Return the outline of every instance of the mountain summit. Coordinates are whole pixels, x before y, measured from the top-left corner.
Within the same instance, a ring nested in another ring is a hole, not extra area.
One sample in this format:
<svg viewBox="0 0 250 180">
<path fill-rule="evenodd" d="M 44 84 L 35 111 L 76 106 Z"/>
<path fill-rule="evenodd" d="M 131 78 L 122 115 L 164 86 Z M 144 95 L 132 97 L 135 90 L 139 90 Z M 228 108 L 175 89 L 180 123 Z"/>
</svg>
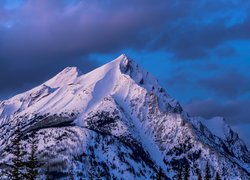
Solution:
<svg viewBox="0 0 250 180">
<path fill-rule="evenodd" d="M 31 132 L 35 132 L 38 139 L 38 151 L 39 159 L 47 161 L 38 171 L 42 179 L 46 173 L 56 179 L 67 179 L 70 173 L 76 179 L 84 178 L 105 179 L 151 179 L 161 176 L 165 178 L 176 179 L 183 169 L 189 172 L 189 176 L 196 180 L 200 176 L 206 176 L 205 167 L 209 168 L 210 176 L 214 178 L 217 174 L 227 179 L 248 179 L 250 175 L 250 154 L 244 143 L 223 119 L 218 117 L 210 120 L 196 117 L 190 117 L 183 110 L 178 101 L 170 97 L 153 76 L 140 67 L 124 54 L 114 60 L 84 75 L 76 67 L 68 67 L 51 79 L 29 91 L 0 102 L 0 161 L 0 172 L 12 158 L 7 149 L 11 147 L 12 139 L 15 135 L 15 128 L 19 126 L 23 135 L 22 144 L 30 151 L 27 143 Z M 219 126 L 215 130 L 214 125 L 218 122 Z"/>
</svg>

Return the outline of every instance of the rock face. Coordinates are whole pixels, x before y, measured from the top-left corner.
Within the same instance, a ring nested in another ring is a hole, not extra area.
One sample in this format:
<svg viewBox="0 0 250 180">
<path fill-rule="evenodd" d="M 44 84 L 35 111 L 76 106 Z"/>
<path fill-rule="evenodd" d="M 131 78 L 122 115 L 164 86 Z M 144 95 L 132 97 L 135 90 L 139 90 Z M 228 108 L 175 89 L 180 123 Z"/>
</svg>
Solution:
<svg viewBox="0 0 250 180">
<path fill-rule="evenodd" d="M 39 160 L 46 160 L 46 166 L 39 169 L 42 179 L 45 167 L 49 167 L 49 173 L 53 178 L 66 179 L 70 173 L 77 179 L 83 178 L 120 179 L 151 179 L 157 176 L 161 168 L 165 178 L 175 179 L 181 164 L 188 164 L 191 179 L 197 179 L 197 171 L 201 170 L 201 176 L 205 176 L 205 165 L 209 165 L 212 178 L 217 173 L 226 179 L 250 179 L 250 154 L 244 143 L 230 127 L 219 117 L 208 120 L 201 118 L 189 117 L 182 109 L 179 103 L 168 95 L 163 88 L 159 86 L 158 81 L 123 54 L 113 61 L 87 74 L 82 74 L 76 67 L 68 67 L 47 82 L 31 90 L 0 102 L 0 164 L 0 171 L 2 171 L 5 163 L 11 158 L 7 150 L 11 145 L 11 141 L 18 123 L 24 135 L 22 143 L 29 150 L 27 143 L 31 131 L 36 132 L 39 141 L 38 148 Z"/>
</svg>

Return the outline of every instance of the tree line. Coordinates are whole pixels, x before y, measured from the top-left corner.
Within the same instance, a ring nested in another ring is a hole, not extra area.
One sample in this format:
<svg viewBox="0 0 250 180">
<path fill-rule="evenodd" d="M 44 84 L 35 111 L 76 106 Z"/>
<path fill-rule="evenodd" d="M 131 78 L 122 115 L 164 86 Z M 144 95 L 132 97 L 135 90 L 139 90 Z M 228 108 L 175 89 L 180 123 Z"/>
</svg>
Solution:
<svg viewBox="0 0 250 180">
<path fill-rule="evenodd" d="M 35 132 L 31 133 L 31 138 L 27 139 L 30 146 L 30 151 L 25 150 L 23 144 L 21 143 L 23 135 L 20 129 L 20 125 L 17 125 L 17 129 L 14 136 L 11 141 L 12 146 L 10 147 L 9 152 L 12 156 L 11 160 L 9 164 L 7 164 L 8 167 L 6 172 L 5 172 L 9 179 L 16 180 L 25 179 L 30 180 L 36 180 L 39 174 L 38 169 L 44 165 L 38 159 L 38 139 Z M 187 159 L 179 161 L 178 166 L 176 173 L 175 179 L 180 180 L 190 180 L 190 166 Z M 202 177 L 201 169 L 195 169 L 195 173 L 198 180 L 212 180 L 212 176 L 208 161 L 204 170 L 204 176 Z M 160 168 L 156 175 L 155 180 L 162 180 L 166 179 L 166 176 L 163 172 L 162 168 Z M 73 164 L 68 173 L 70 179 L 74 179 Z M 50 179 L 49 171 L 49 165 L 45 172 L 46 179 Z M 215 175 L 215 180 L 221 180 L 220 174 L 217 171 Z"/>
<path fill-rule="evenodd" d="M 187 160 L 184 160 L 179 162 L 175 178 L 177 180 L 187 180 L 191 179 L 190 174 L 190 166 Z M 197 168 L 195 171 L 196 177 L 199 180 L 212 180 L 212 176 L 211 172 L 208 161 L 204 170 L 204 177 L 202 177 L 202 175 L 201 170 Z M 155 179 L 158 180 L 165 180 L 166 178 L 165 174 L 163 172 L 162 168 L 160 168 L 159 171 L 158 171 Z M 215 180 L 221 180 L 221 177 L 219 173 L 217 171 L 215 175 Z"/>
<path fill-rule="evenodd" d="M 6 171 L 4 172 L 6 176 L 10 179 L 15 180 L 25 179 L 30 180 L 34 180 L 37 178 L 38 174 L 38 169 L 41 165 L 38 160 L 37 152 L 38 148 L 37 144 L 38 140 L 34 131 L 28 141 L 30 146 L 30 151 L 28 152 L 21 143 L 23 135 L 20 129 L 20 125 L 17 125 L 17 129 L 15 132 L 14 136 L 11 140 L 11 147 L 9 147 L 9 152 L 11 156 L 12 156 L 10 161 L 6 166 Z"/>
</svg>

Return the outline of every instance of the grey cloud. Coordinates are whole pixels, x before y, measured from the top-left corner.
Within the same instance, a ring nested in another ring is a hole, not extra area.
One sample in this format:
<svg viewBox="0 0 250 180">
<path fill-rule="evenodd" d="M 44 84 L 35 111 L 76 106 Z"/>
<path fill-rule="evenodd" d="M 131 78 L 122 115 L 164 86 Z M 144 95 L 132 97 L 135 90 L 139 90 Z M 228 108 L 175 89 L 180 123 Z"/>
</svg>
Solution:
<svg viewBox="0 0 250 180">
<path fill-rule="evenodd" d="M 217 51 L 216 55 L 219 57 L 229 57 L 236 54 L 236 50 L 232 47 L 225 46 L 224 48 L 217 50 L 218 47 L 224 44 L 228 41 L 243 40 L 249 40 L 250 34 L 247 30 L 249 28 L 249 23 L 250 19 L 246 19 L 243 24 L 236 25 L 231 27 L 226 27 L 225 23 L 226 24 L 225 20 L 220 20 L 210 24 L 187 24 L 184 22 L 178 25 L 173 29 L 169 30 L 167 29 L 164 33 L 154 45 L 156 49 L 163 49 L 172 51 L 175 55 L 175 59 L 180 60 L 200 60 L 211 56 L 216 49 Z"/>
<path fill-rule="evenodd" d="M 32 53 L 42 55 L 45 53 L 64 54 L 86 54 L 92 52 L 114 52 L 123 48 L 144 49 L 165 49 L 173 52 L 178 59 L 194 59 L 207 56 L 211 49 L 228 39 L 233 38 L 247 37 L 249 34 L 247 30 L 248 25 L 247 20 L 240 25 L 229 28 L 225 27 L 225 23 L 232 17 L 229 15 L 222 18 L 218 15 L 217 18 L 209 17 L 214 14 L 219 14 L 223 12 L 227 13 L 233 11 L 237 11 L 237 7 L 245 7 L 247 3 L 244 0 L 244 6 L 240 3 L 204 1 L 204 2 L 194 0 L 188 1 L 167 1 L 147 2 L 139 0 L 133 1 L 79 1 L 71 5 L 66 6 L 60 1 L 51 0 L 53 1 L 43 0 L 45 1 L 29 1 L 14 12 L 11 13 L 10 20 L 15 19 L 14 26 L 4 33 L 4 43 L 1 48 L 5 53 L 11 48 L 21 55 Z M 202 21 L 210 18 L 212 22 L 207 24 Z M 24 51 L 30 49 L 27 53 Z"/>
<path fill-rule="evenodd" d="M 216 94 L 222 97 L 225 97 L 234 98 L 238 96 L 241 96 L 250 92 L 250 78 L 242 73 L 241 73 L 236 70 L 230 70 L 232 71 L 227 71 L 214 76 L 210 78 L 206 78 L 198 80 L 198 84 L 202 87 L 212 91 Z"/>
<path fill-rule="evenodd" d="M 232 124 L 237 125 L 235 124 L 249 123 L 249 117 L 248 113 L 249 111 L 250 101 L 248 100 L 234 100 L 225 102 L 221 102 L 217 99 L 213 99 L 199 100 L 195 99 L 197 100 L 193 100 L 185 105 L 184 108 L 190 115 L 195 116 L 201 116 L 207 118 L 211 118 L 215 116 L 220 116 L 225 117 L 230 124 Z"/>
<path fill-rule="evenodd" d="M 231 58 L 236 56 L 237 55 L 237 51 L 232 47 L 227 45 L 225 46 L 219 47 L 219 48 L 215 50 L 215 54 L 219 57 L 224 58 Z"/>
</svg>

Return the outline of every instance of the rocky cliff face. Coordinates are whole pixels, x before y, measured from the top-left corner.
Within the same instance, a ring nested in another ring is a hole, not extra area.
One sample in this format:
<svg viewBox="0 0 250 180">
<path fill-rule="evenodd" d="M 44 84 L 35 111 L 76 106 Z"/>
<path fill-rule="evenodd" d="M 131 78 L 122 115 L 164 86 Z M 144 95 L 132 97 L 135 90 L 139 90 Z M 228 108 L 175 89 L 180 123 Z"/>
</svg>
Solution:
<svg viewBox="0 0 250 180">
<path fill-rule="evenodd" d="M 162 168 L 165 178 L 175 178 L 181 164 L 188 164 L 192 179 L 196 179 L 198 169 L 204 176 L 204 168 L 208 162 L 213 177 L 218 173 L 227 179 L 250 179 L 250 155 L 243 141 L 238 137 L 237 133 L 232 131 L 222 118 L 215 118 L 211 120 L 189 117 L 182 109 L 178 101 L 170 97 L 163 88 L 159 86 L 157 80 L 124 55 L 122 55 L 113 61 L 87 74 L 81 74 L 77 68 L 67 68 L 45 83 L 29 91 L 4 101 L 0 101 L 0 156 L 1 170 L 11 157 L 8 152 L 16 128 L 18 123 L 23 133 L 22 144 L 29 150 L 28 140 L 30 132 L 36 132 L 39 142 L 38 152 L 40 160 L 45 160 L 50 174 L 55 178 L 67 179 L 70 171 L 75 178 L 94 178 L 153 179 Z M 44 174 L 46 167 L 39 168 L 40 174 Z"/>
</svg>

